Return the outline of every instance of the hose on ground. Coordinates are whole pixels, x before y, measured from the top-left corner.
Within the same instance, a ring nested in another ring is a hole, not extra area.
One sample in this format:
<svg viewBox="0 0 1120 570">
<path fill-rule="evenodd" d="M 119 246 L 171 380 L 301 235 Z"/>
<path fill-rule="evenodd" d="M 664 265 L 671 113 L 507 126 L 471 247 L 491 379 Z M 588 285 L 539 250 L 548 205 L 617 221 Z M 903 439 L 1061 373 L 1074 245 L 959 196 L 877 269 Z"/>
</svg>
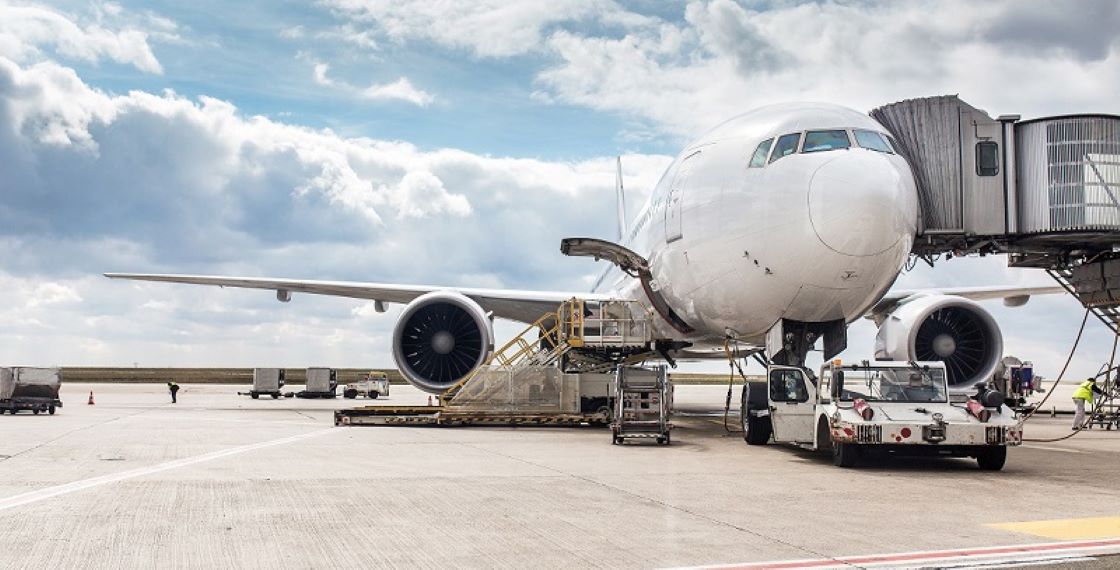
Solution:
<svg viewBox="0 0 1120 570">
<path fill-rule="evenodd" d="M 1045 396 L 1023 420 L 1023 424 L 1032 417 L 1043 405 L 1053 393 L 1063 377 L 1077 349 L 1087 322 L 1090 310 L 1087 308 L 1077 336 L 1065 363 L 1059 375 Z M 1068 434 L 1057 438 L 1031 439 L 1023 438 L 1024 442 L 1051 443 L 1069 439 L 1080 433 L 1090 424 L 1101 408 L 1104 402 L 1103 398 L 1097 400 L 1096 404 L 1087 416 L 1082 424 Z M 1120 341 L 1120 327 L 1117 327 L 1106 374 L 1112 374 L 1118 345 Z"/>
</svg>

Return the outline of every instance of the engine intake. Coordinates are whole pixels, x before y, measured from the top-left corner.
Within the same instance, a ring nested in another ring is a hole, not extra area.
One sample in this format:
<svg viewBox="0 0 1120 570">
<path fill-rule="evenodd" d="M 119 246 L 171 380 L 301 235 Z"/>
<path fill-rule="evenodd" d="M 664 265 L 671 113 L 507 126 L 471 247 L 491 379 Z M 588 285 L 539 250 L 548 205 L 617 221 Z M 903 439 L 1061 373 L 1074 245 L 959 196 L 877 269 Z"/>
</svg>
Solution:
<svg viewBox="0 0 1120 570">
<path fill-rule="evenodd" d="M 991 379 L 1002 356 L 1003 346 L 1001 331 L 992 316 L 975 302 L 960 297 L 948 295 L 924 295 L 903 302 L 884 319 L 876 336 L 875 355 L 877 359 L 896 360 L 941 361 L 946 365 L 950 389 L 966 389 Z"/>
<path fill-rule="evenodd" d="M 418 297 L 406 306 L 394 328 L 392 340 L 394 358 L 403 377 L 417 388 L 432 393 L 438 393 L 453 385 L 483 363 L 493 350 L 492 323 L 483 309 L 471 299 L 455 291 L 435 291 Z"/>
</svg>

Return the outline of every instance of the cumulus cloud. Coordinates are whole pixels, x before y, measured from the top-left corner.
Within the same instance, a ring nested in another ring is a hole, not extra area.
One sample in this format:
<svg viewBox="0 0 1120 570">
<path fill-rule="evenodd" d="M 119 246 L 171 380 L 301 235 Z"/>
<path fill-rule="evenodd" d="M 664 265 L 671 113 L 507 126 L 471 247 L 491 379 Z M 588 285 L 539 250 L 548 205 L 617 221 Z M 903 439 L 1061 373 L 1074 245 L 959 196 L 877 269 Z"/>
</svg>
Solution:
<svg viewBox="0 0 1120 570">
<path fill-rule="evenodd" d="M 449 47 L 466 49 L 478 57 L 503 57 L 522 54 L 538 49 L 545 32 L 558 24 L 585 21 L 618 25 L 632 25 L 647 19 L 621 8 L 615 2 L 606 0 L 558 0 L 550 2 L 494 0 L 456 0 L 440 2 L 398 2 L 390 0 L 324 0 L 336 13 L 357 23 L 371 26 L 373 31 L 395 41 L 425 40 Z"/>
<path fill-rule="evenodd" d="M 280 309 L 268 294 L 112 282 L 96 276 L 115 270 L 241 274 L 393 282 L 584 290 L 586 277 L 602 267 L 555 254 L 559 239 L 571 235 L 609 235 L 613 230 L 613 161 L 608 158 L 569 162 L 485 156 L 453 149 L 422 150 L 403 142 L 349 137 L 245 114 L 231 103 L 208 97 L 189 99 L 172 92 L 109 94 L 89 86 L 71 69 L 49 61 L 23 66 L 0 56 L 0 183 L 0 285 L 10 292 L 0 316 L 27 325 L 0 333 L 0 360 L 49 363 L 117 363 L 250 365 L 282 352 L 293 366 L 328 359 L 335 365 L 389 364 L 385 337 L 394 317 L 353 314 L 354 301 L 301 297 Z M 649 189 L 669 160 L 669 156 L 624 156 L 628 187 Z M 316 338 L 346 338 L 327 348 Z"/>
<path fill-rule="evenodd" d="M 384 84 L 372 84 L 360 91 L 363 98 L 375 100 L 401 100 L 423 107 L 429 105 L 435 99 L 432 95 L 413 86 L 407 78 L 402 77 L 393 82 Z"/>
<path fill-rule="evenodd" d="M 640 118 L 671 134 L 691 137 L 731 116 L 760 105 L 793 100 L 826 100 L 864 109 L 910 97 L 954 93 L 983 108 L 1025 114 L 1079 111 L 1120 87 L 1120 8 L 1114 3 L 1088 3 L 1075 9 L 1040 1 L 973 2 L 962 0 L 905 2 L 739 4 L 731 0 L 689 1 L 677 18 L 673 14 L 647 15 L 604 0 L 566 0 L 544 4 L 533 2 L 469 2 L 405 3 L 376 0 L 328 0 L 326 4 L 349 24 L 398 42 L 429 42 L 480 57 L 504 57 L 528 53 L 544 55 L 551 62 L 536 71 L 537 100 L 576 105 Z M 1053 85 L 1064 85 L 1062 108 L 1055 109 Z M 951 13 L 953 18 L 931 17 Z"/>
<path fill-rule="evenodd" d="M 13 61 L 24 62 L 43 57 L 42 48 L 49 47 L 62 56 L 90 62 L 106 59 L 133 66 L 142 71 L 159 74 L 163 71 L 148 42 L 148 32 L 130 27 L 115 31 L 104 27 L 101 22 L 78 23 L 71 17 L 50 8 L 31 5 L 23 6 L 0 2 L 0 53 Z M 106 16 L 119 16 L 121 12 L 119 5 L 105 4 L 100 9 Z M 149 22 L 166 31 L 170 21 L 157 18 Z"/>
<path fill-rule="evenodd" d="M 1037 2 L 895 2 L 779 4 L 757 12 L 727 0 L 688 3 L 683 22 L 663 21 L 633 28 L 621 39 L 559 30 L 543 40 L 560 62 L 538 73 L 538 82 L 554 100 L 642 117 L 676 134 L 693 135 L 739 112 L 773 102 L 796 100 L 827 100 L 865 109 L 906 98 L 957 92 L 968 101 L 996 112 L 1055 113 L 1054 85 L 1063 85 L 1061 104 L 1073 112 L 1101 101 L 1101 94 L 1120 88 L 1119 10 L 1110 3 L 1095 4 L 1078 11 Z M 936 14 L 953 13 L 951 19 L 930 17 Z"/>
<path fill-rule="evenodd" d="M 330 64 L 316 61 L 313 65 L 313 77 L 315 82 L 320 85 L 339 89 L 365 99 L 379 101 L 401 101 L 424 107 L 432 103 L 436 99 L 432 95 L 415 87 L 407 78 L 402 77 L 393 82 L 382 84 L 375 83 L 365 88 L 360 89 L 343 81 L 336 80 L 329 76 Z"/>
</svg>

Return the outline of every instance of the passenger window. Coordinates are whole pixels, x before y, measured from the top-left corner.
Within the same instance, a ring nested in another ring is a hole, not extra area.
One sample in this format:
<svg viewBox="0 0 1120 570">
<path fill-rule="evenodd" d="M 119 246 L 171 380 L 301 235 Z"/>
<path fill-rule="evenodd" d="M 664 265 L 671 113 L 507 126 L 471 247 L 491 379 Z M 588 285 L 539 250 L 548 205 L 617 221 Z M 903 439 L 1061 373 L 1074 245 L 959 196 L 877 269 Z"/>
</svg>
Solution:
<svg viewBox="0 0 1120 570">
<path fill-rule="evenodd" d="M 846 130 L 828 130 L 826 131 L 810 131 L 806 133 L 802 152 L 806 153 L 843 149 L 850 148 L 850 142 Z"/>
<path fill-rule="evenodd" d="M 855 130 L 853 131 L 857 144 L 861 147 L 870 150 L 887 153 L 893 153 L 890 145 L 882 134 L 873 131 L 861 130 Z"/>
<path fill-rule="evenodd" d="M 803 375 L 799 370 L 773 370 L 770 375 L 769 385 L 771 401 L 780 402 L 806 402 L 809 398 Z"/>
<path fill-rule="evenodd" d="M 999 162 L 998 143 L 990 141 L 983 141 L 976 144 L 976 162 L 977 174 L 980 176 L 996 176 L 999 172 Z"/>
<path fill-rule="evenodd" d="M 771 138 L 760 143 L 755 150 L 749 163 L 749 167 L 761 167 L 765 166 L 768 154 L 774 140 Z"/>
<path fill-rule="evenodd" d="M 786 134 L 778 138 L 774 151 L 769 162 L 772 163 L 781 158 L 796 152 L 801 137 L 800 133 Z"/>
</svg>

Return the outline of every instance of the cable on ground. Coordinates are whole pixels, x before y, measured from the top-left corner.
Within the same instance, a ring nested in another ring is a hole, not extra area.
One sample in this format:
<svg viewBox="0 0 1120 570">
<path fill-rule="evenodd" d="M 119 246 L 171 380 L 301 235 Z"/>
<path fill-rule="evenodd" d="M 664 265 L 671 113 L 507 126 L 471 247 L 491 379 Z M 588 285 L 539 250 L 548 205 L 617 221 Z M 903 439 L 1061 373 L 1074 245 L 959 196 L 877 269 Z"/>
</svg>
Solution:
<svg viewBox="0 0 1120 570">
<path fill-rule="evenodd" d="M 1059 375 L 1045 396 L 1023 420 L 1024 424 L 1038 411 L 1053 393 L 1063 378 L 1081 340 L 1088 318 L 1091 309 L 1087 308 L 1077 336 L 1065 363 Z M 1073 437 L 1085 430 L 1099 411 L 1104 402 L 1103 398 L 1097 400 L 1095 405 L 1082 424 L 1068 434 L 1057 438 L 1035 439 L 1024 438 L 1023 442 L 1051 443 L 1065 440 Z M 1115 334 L 1108 368 L 1105 374 L 1111 374 L 1114 366 L 1118 342 L 1120 342 L 1120 327 L 1118 327 Z"/>
</svg>

